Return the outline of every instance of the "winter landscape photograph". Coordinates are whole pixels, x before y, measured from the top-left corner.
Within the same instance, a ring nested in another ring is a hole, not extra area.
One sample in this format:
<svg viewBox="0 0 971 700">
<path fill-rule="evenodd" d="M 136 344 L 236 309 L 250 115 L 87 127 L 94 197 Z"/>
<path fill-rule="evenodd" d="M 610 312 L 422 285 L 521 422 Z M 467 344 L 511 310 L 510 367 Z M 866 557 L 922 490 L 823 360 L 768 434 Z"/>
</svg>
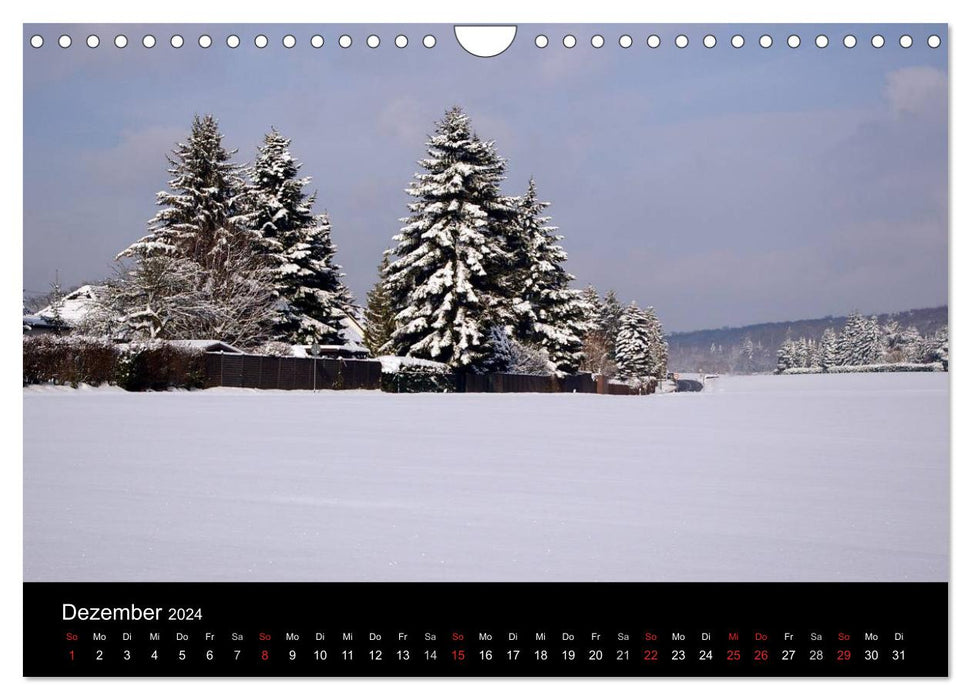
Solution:
<svg viewBox="0 0 971 700">
<path fill-rule="evenodd" d="M 909 44 L 892 25 L 798 25 L 798 37 L 783 26 L 520 25 L 511 47 L 488 59 L 463 50 L 449 25 L 62 25 L 24 25 L 23 449 L 24 581 L 947 581 L 949 573 L 948 68 L 943 25 L 914 25 Z"/>
</svg>

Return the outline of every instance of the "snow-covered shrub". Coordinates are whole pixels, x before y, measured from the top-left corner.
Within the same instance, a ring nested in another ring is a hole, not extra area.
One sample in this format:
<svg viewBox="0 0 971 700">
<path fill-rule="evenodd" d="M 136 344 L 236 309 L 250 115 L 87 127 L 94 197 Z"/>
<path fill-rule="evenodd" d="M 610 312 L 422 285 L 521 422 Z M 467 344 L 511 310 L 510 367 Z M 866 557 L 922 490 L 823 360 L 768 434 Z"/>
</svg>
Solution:
<svg viewBox="0 0 971 700">
<path fill-rule="evenodd" d="M 164 390 L 171 388 L 200 388 L 204 386 L 205 374 L 205 357 L 203 352 L 195 348 L 180 347 L 163 341 L 148 341 L 129 344 L 119 358 L 115 380 L 119 386 L 129 391 Z"/>
<path fill-rule="evenodd" d="M 382 391 L 393 393 L 449 393 L 455 391 L 455 379 L 450 369 L 446 367 L 418 364 L 405 364 L 399 366 L 398 370 L 381 372 L 381 385 Z"/>
<path fill-rule="evenodd" d="M 782 371 L 781 374 L 789 375 L 804 374 L 815 374 L 827 372 L 827 370 L 821 367 L 790 367 Z M 834 372 L 836 368 L 831 367 L 828 371 L 830 372 Z"/>
<path fill-rule="evenodd" d="M 523 343 L 514 338 L 501 327 L 495 326 L 490 330 L 490 343 L 492 350 L 492 355 L 484 367 L 487 372 L 533 375 L 550 375 L 556 373 L 556 368 L 545 349 Z"/>
<path fill-rule="evenodd" d="M 655 393 L 658 383 L 657 379 L 653 377 L 644 377 L 640 378 L 627 379 L 624 383 L 631 387 L 631 394 L 643 395 Z"/>
<path fill-rule="evenodd" d="M 942 371 L 942 365 L 935 363 L 882 363 L 880 364 L 856 365 L 847 365 L 828 368 L 827 373 L 847 373 L 870 372 L 921 372 Z"/>
<path fill-rule="evenodd" d="M 252 353 L 259 355 L 277 357 L 289 357 L 294 355 L 293 347 L 291 344 L 279 341 L 268 341 L 257 347 Z"/>
<path fill-rule="evenodd" d="M 876 373 L 899 372 L 922 372 L 943 371 L 944 367 L 941 363 L 877 363 L 879 364 L 856 365 L 840 365 L 826 368 L 818 367 L 795 367 L 787 369 L 780 373 L 786 375 L 827 373 L 827 374 L 850 373 Z"/>
<path fill-rule="evenodd" d="M 70 385 L 76 387 L 81 384 L 99 385 L 110 382 L 113 378 L 119 354 L 117 348 L 106 340 L 81 336 L 64 336 L 43 335 L 23 337 L 23 385 L 49 383 Z"/>
</svg>

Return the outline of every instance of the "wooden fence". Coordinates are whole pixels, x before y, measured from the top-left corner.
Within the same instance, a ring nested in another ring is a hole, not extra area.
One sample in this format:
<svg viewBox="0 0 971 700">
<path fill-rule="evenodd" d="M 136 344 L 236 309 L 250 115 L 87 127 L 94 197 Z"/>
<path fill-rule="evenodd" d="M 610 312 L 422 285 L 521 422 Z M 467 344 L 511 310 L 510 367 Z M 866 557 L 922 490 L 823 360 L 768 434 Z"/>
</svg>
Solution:
<svg viewBox="0 0 971 700">
<path fill-rule="evenodd" d="M 314 389 L 381 389 L 381 365 L 378 361 L 347 359 L 280 357 L 240 354 L 206 353 L 206 387 L 220 386 L 265 389 L 303 390 Z M 316 375 L 313 369 L 316 362 Z"/>
<path fill-rule="evenodd" d="M 243 354 L 211 353 L 205 355 L 205 386 L 292 390 L 329 389 L 381 389 L 381 363 L 377 361 L 352 359 L 279 357 Z M 559 377 L 552 376 L 495 373 L 491 374 L 455 374 L 455 391 L 467 393 L 596 393 L 614 395 L 628 395 L 654 392 L 654 384 L 638 389 L 622 383 L 612 382 L 601 376 L 595 377 L 588 373 Z"/>
<path fill-rule="evenodd" d="M 541 375 L 524 375 L 501 373 L 482 374 L 466 374 L 456 375 L 456 387 L 458 392 L 476 393 L 597 393 L 597 383 L 590 374 L 582 374 L 560 377 Z"/>
</svg>

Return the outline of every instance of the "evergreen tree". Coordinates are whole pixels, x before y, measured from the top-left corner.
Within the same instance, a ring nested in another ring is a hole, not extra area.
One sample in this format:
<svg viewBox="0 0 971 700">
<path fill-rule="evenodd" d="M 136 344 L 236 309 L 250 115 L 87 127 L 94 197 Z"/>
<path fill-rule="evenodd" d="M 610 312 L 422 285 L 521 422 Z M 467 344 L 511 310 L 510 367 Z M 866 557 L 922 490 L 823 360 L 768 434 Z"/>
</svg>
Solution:
<svg viewBox="0 0 971 700">
<path fill-rule="evenodd" d="M 841 365 L 863 365 L 872 364 L 880 360 L 882 341 L 879 325 L 876 318 L 868 318 L 854 311 L 847 319 L 846 323 L 837 340 L 837 350 Z"/>
<path fill-rule="evenodd" d="M 583 342 L 581 338 L 586 326 L 582 293 L 569 287 L 574 278 L 564 270 L 563 265 L 568 256 L 559 243 L 563 236 L 555 235 L 556 228 L 547 224 L 551 218 L 542 214 L 549 204 L 538 200 L 534 180 L 530 179 L 526 194 L 519 200 L 518 213 L 510 228 L 510 238 L 518 241 L 513 258 L 519 266 L 509 278 L 516 287 L 514 306 L 516 318 L 514 335 L 524 343 L 544 349 L 560 373 L 576 373 L 582 361 Z"/>
<path fill-rule="evenodd" d="M 795 343 L 795 366 L 801 368 L 805 368 L 809 366 L 809 360 L 810 352 L 809 343 L 805 337 L 800 337 Z"/>
<path fill-rule="evenodd" d="M 50 301 L 49 305 L 50 313 L 47 320 L 53 330 L 54 334 L 59 334 L 65 329 L 66 325 L 62 315 L 64 294 L 59 281 L 59 276 L 56 272 L 54 281 L 50 285 Z"/>
<path fill-rule="evenodd" d="M 739 360 L 737 370 L 743 373 L 751 373 L 754 369 L 754 362 L 755 346 L 750 336 L 746 335 L 739 349 Z"/>
<path fill-rule="evenodd" d="M 945 369 L 948 369 L 949 361 L 949 330 L 946 324 L 935 333 L 935 342 L 937 359 L 944 364 Z"/>
<path fill-rule="evenodd" d="M 655 363 L 652 359 L 651 336 L 648 319 L 633 301 L 625 310 L 621 318 L 616 344 L 616 359 L 619 376 L 629 379 L 638 380 L 645 379 L 653 375 L 656 370 Z"/>
<path fill-rule="evenodd" d="M 230 161 L 236 151 L 224 149 L 216 120 L 208 115 L 194 119 L 189 138 L 168 157 L 171 192 L 159 192 L 156 198 L 160 211 L 148 222 L 149 233 L 117 255 L 132 262 L 107 285 L 106 300 L 98 314 L 99 322 L 116 337 L 181 339 L 188 338 L 215 338 L 250 348 L 266 340 L 270 331 L 273 300 L 265 263 L 254 252 L 254 232 L 247 226 L 250 218 L 239 166 Z"/>
<path fill-rule="evenodd" d="M 180 143 L 168 158 L 171 190 L 159 192 L 155 198 L 160 209 L 149 223 L 149 233 L 120 253 L 118 257 L 147 257 L 158 254 L 177 255 L 191 259 L 207 269 L 217 272 L 230 247 L 247 237 L 243 221 L 245 214 L 240 208 L 240 196 L 243 189 L 240 167 L 232 162 L 236 150 L 227 150 L 223 145 L 217 122 L 211 115 L 194 118 L 190 135 L 185 143 Z"/>
<path fill-rule="evenodd" d="M 524 343 L 513 337 L 503 326 L 493 326 L 490 330 L 490 344 L 493 351 L 482 369 L 488 372 L 496 372 L 518 374 L 549 375 L 557 372 L 557 368 L 551 361 L 545 349 Z"/>
<path fill-rule="evenodd" d="M 921 350 L 923 339 L 918 330 L 913 326 L 909 326 L 901 332 L 900 339 L 900 351 L 902 355 L 902 361 L 907 362 L 919 362 L 921 358 Z"/>
<path fill-rule="evenodd" d="M 837 339 L 835 331 L 831 328 L 826 328 L 822 333 L 819 345 L 819 365 L 825 370 L 838 364 Z"/>
<path fill-rule="evenodd" d="M 394 259 L 388 266 L 387 288 L 395 315 L 395 328 L 391 342 L 396 354 L 442 361 L 457 369 L 474 371 L 483 367 L 491 354 L 490 328 L 495 325 L 508 325 L 512 321 L 508 290 L 504 288 L 511 259 L 506 249 L 505 233 L 516 207 L 498 190 L 506 168 L 491 142 L 480 140 L 471 130 L 468 117 L 456 106 L 447 112 L 426 144 L 428 156 L 418 163 L 422 169 L 406 192 L 414 199 L 409 205 L 410 215 L 395 238 Z"/>
<path fill-rule="evenodd" d="M 920 360 L 925 363 L 942 362 L 947 370 L 949 359 L 949 335 L 948 326 L 944 326 L 937 330 L 935 334 L 926 338 L 924 345 L 924 351 Z"/>
<path fill-rule="evenodd" d="M 615 291 L 611 289 L 605 294 L 601 308 L 601 314 L 598 325 L 606 340 L 611 358 L 614 358 L 615 354 L 616 339 L 620 329 L 620 324 L 621 318 L 624 312 L 624 307 L 618 299 Z"/>
<path fill-rule="evenodd" d="M 787 335 L 780 347 L 777 354 L 777 373 L 781 373 L 787 370 L 798 366 L 798 361 L 797 356 L 796 345 L 792 339 Z"/>
<path fill-rule="evenodd" d="M 867 361 L 865 364 L 872 364 L 880 362 L 884 349 L 882 336 L 879 322 L 877 316 L 873 316 L 865 319 L 864 334 L 861 343 L 861 352 Z"/>
<path fill-rule="evenodd" d="M 810 338 L 807 342 L 806 367 L 815 368 L 820 366 L 820 358 L 819 345 L 814 339 Z"/>
<path fill-rule="evenodd" d="M 582 292 L 583 303 L 586 314 L 586 325 L 589 333 L 599 332 L 600 328 L 599 325 L 602 312 L 603 302 L 597 290 L 594 285 L 588 285 Z"/>
<path fill-rule="evenodd" d="M 273 286 L 278 314 L 274 330 L 274 337 L 292 343 L 342 344 L 342 319 L 350 300 L 338 265 L 334 263 L 335 247 L 331 239 L 330 223 L 326 213 L 313 214 L 316 195 L 303 192 L 311 178 L 297 176 L 301 167 L 290 152 L 290 141 L 273 128 L 265 137 L 250 172 L 251 183 L 247 191 L 247 202 L 250 210 L 248 224 L 255 232 L 254 244 L 259 254 L 265 257 L 273 276 Z"/>
<path fill-rule="evenodd" d="M 375 357 L 387 352 L 386 347 L 391 339 L 394 329 L 394 315 L 391 304 L 391 299 L 386 288 L 387 269 L 390 262 L 390 253 L 386 250 L 382 258 L 378 273 L 378 279 L 372 289 L 368 292 L 365 313 L 365 324 L 364 343 Z"/>
<path fill-rule="evenodd" d="M 667 372 L 668 352 L 668 344 L 664 336 L 663 329 L 653 307 L 649 306 L 642 313 L 647 333 L 648 343 L 648 358 L 650 365 L 649 375 L 655 378 L 660 382 L 665 378 Z"/>
</svg>

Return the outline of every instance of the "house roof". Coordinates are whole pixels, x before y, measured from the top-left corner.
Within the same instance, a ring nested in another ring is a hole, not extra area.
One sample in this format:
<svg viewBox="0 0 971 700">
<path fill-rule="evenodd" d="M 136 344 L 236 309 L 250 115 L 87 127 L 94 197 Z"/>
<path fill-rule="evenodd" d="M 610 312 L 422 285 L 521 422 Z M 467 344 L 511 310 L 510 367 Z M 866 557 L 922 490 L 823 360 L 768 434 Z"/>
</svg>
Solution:
<svg viewBox="0 0 971 700">
<path fill-rule="evenodd" d="M 318 345 L 322 355 L 340 351 L 355 353 L 369 354 L 369 350 L 363 345 L 353 342 L 348 342 L 342 345 Z M 292 356 L 297 357 L 310 357 L 309 351 L 310 345 L 295 344 L 291 346 L 292 350 Z"/>
<path fill-rule="evenodd" d="M 206 352 L 221 352 L 233 354 L 244 354 L 244 351 L 222 341 L 214 339 L 180 339 L 167 341 L 170 344 L 181 347 L 197 349 Z"/>
<path fill-rule="evenodd" d="M 346 340 L 348 345 L 354 345 L 363 346 L 364 334 L 363 311 L 358 307 L 352 307 L 344 316 L 342 320 L 343 330 L 343 335 Z"/>
<path fill-rule="evenodd" d="M 60 315 L 65 324 L 69 326 L 77 325 L 91 310 L 97 299 L 98 286 L 88 284 L 80 287 L 62 297 Z M 47 324 L 35 323 L 29 325 L 49 325 L 50 320 L 54 317 L 53 306 L 49 305 L 32 316 L 46 320 Z M 29 323 L 26 316 L 24 322 Z"/>
</svg>

